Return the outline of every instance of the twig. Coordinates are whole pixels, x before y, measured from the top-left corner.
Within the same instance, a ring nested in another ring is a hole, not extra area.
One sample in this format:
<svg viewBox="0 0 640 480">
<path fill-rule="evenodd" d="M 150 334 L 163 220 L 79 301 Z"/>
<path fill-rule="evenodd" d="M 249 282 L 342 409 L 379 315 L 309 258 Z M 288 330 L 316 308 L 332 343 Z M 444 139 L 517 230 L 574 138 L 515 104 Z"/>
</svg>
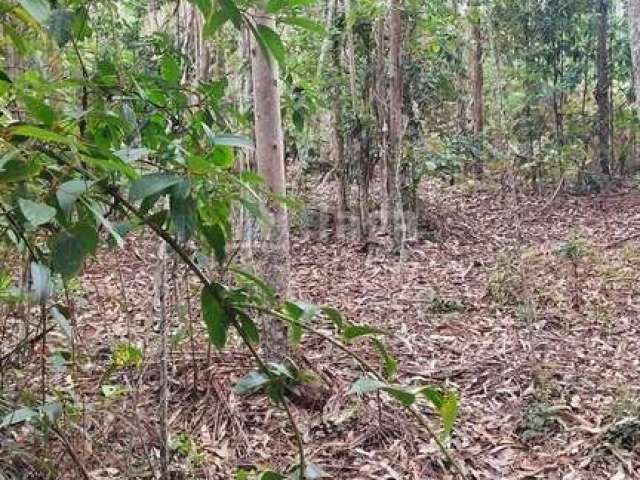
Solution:
<svg viewBox="0 0 640 480">
<path fill-rule="evenodd" d="M 61 441 L 65 449 L 71 458 L 73 462 L 76 466 L 81 476 L 85 480 L 91 480 L 91 478 L 85 467 L 76 454 L 73 448 L 66 437 L 62 433 L 58 427 L 52 422 L 48 422 L 49 427 L 58 437 Z"/>
<path fill-rule="evenodd" d="M 294 431 L 298 450 L 299 461 L 300 479 L 303 480 L 305 479 L 306 463 L 305 459 L 304 446 L 301 433 L 293 416 L 290 408 L 287 402 L 286 398 L 281 390 L 279 393 L 279 398 L 282 405 L 289 419 L 290 424 L 293 426 Z"/>
</svg>

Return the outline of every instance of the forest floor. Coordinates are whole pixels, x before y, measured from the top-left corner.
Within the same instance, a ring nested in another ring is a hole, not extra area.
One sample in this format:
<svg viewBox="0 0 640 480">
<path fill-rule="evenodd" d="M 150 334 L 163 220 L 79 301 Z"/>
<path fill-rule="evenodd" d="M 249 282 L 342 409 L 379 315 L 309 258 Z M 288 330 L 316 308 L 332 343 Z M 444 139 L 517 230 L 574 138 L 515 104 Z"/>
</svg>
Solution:
<svg viewBox="0 0 640 480">
<path fill-rule="evenodd" d="M 550 205 L 545 197 L 501 197 L 496 189 L 468 186 L 447 187 L 433 183 L 421 193 L 425 205 L 436 206 L 441 228 L 434 241 L 424 238 L 410 245 L 404 261 L 378 246 L 366 252 L 356 243 L 322 240 L 301 228 L 293 237 L 291 292 L 294 298 L 337 307 L 353 322 L 377 326 L 391 333 L 387 341 L 400 361 L 400 379 L 403 383 L 437 385 L 459 392 L 460 414 L 450 444 L 451 454 L 464 466 L 471 479 L 640 479 L 640 192 L 633 189 L 597 196 L 560 196 Z M 127 240 L 126 248 L 108 250 L 92 261 L 77 287 L 76 316 L 81 364 L 72 371 L 57 374 L 58 390 L 73 396 L 82 413 L 66 428 L 67 440 L 93 478 L 151 478 L 158 453 L 158 363 L 153 274 L 157 260 L 157 244 L 145 236 Z M 283 468 L 295 461 L 294 441 L 285 415 L 261 396 L 238 397 L 231 386 L 252 368 L 251 358 L 240 348 L 209 353 L 200 333 L 193 344 L 178 323 L 197 322 L 198 292 L 176 274 L 169 293 L 177 307 L 173 310 L 169 429 L 173 439 L 177 478 L 230 479 L 238 468 Z M 428 438 L 386 398 L 380 411 L 375 397 L 356 398 L 346 394 L 359 369 L 333 346 L 305 338 L 307 360 L 332 384 L 332 395 L 321 413 L 294 407 L 294 414 L 303 433 L 307 457 L 338 479 L 454 479 Z M 127 341 L 140 345 L 145 351 L 144 368 L 109 372 L 114 344 Z M 60 449 L 58 464 L 72 479 L 76 468 Z M 376 358 L 363 344 L 352 346 L 367 358 Z M 30 385 L 29 378 L 14 378 L 16 388 Z M 422 409 L 438 428 L 438 420 L 426 405 Z"/>
</svg>

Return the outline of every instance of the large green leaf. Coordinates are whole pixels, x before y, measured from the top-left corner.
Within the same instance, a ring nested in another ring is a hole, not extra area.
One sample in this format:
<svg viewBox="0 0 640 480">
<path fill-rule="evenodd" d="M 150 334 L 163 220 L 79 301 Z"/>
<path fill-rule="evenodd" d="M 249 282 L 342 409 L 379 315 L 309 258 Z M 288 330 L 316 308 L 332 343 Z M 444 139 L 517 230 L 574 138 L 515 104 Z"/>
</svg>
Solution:
<svg viewBox="0 0 640 480">
<path fill-rule="evenodd" d="M 18 202 L 21 211 L 27 221 L 32 225 L 36 227 L 50 222 L 56 216 L 56 209 L 43 203 L 31 201 L 31 200 L 20 198 Z"/>
<path fill-rule="evenodd" d="M 227 12 L 222 10 L 218 10 L 210 14 L 203 28 L 203 36 L 206 38 L 214 35 L 230 18 Z"/>
<path fill-rule="evenodd" d="M 284 10 L 291 9 L 297 7 L 311 4 L 315 2 L 315 0 L 270 0 L 267 2 L 266 11 L 269 13 L 275 13 Z"/>
<path fill-rule="evenodd" d="M 174 174 L 166 173 L 154 173 L 143 176 L 131 184 L 129 191 L 129 199 L 132 201 L 136 201 L 141 200 L 147 197 L 164 191 L 182 181 L 182 178 Z"/>
<path fill-rule="evenodd" d="M 48 0 L 19 0 L 20 5 L 38 22 L 43 25 L 47 22 L 51 14 L 51 11 Z"/>
<path fill-rule="evenodd" d="M 24 160 L 19 158 L 12 158 L 2 165 L 0 169 L 0 183 L 10 183 L 19 182 L 30 178 L 38 174 L 42 170 L 43 164 L 38 158 L 32 158 L 28 160 Z"/>
<path fill-rule="evenodd" d="M 56 8 L 51 14 L 47 21 L 49 31 L 60 47 L 62 47 L 68 43 L 73 37 L 74 13 L 71 9 L 65 8 Z"/>
<path fill-rule="evenodd" d="M 22 125 L 11 128 L 11 131 L 14 135 L 27 137 L 46 142 L 61 144 L 69 146 L 78 146 L 77 142 L 73 138 L 64 136 L 52 131 L 44 129 L 31 125 Z"/>
<path fill-rule="evenodd" d="M 82 179 L 75 179 L 62 183 L 56 192 L 56 197 L 61 208 L 65 213 L 69 214 L 78 198 L 90 188 L 95 182 Z"/>
<path fill-rule="evenodd" d="M 221 302 L 221 294 L 222 288 L 218 285 L 209 285 L 203 288 L 201 295 L 201 302 L 203 318 L 208 332 L 210 341 L 219 349 L 224 348 L 227 338 L 227 332 L 230 324 L 230 320 L 224 307 Z"/>
<path fill-rule="evenodd" d="M 201 225 L 200 229 L 207 242 L 214 252 L 218 264 L 222 266 L 224 262 L 226 254 L 226 235 L 224 230 L 219 224 L 215 224 L 211 225 Z"/>
<path fill-rule="evenodd" d="M 23 100 L 30 114 L 36 119 L 47 126 L 51 126 L 54 122 L 56 117 L 54 112 L 52 108 L 41 100 L 35 97 L 31 96 L 25 96 Z"/>
<path fill-rule="evenodd" d="M 40 305 L 45 305 L 50 295 L 51 289 L 51 273 L 48 267 L 40 263 L 32 262 L 30 266 L 30 270 L 32 285 L 31 289 L 34 301 Z"/>
<path fill-rule="evenodd" d="M 94 251 L 98 241 L 97 234 L 94 228 L 87 224 L 77 224 L 68 231 L 59 233 L 55 238 L 52 249 L 53 253 L 52 263 L 54 271 L 61 274 L 64 279 L 69 279 L 76 275 L 81 269 L 84 263 L 85 257 Z"/>
<path fill-rule="evenodd" d="M 266 47 L 267 51 L 273 56 L 281 67 L 284 68 L 285 64 L 286 51 L 279 35 L 274 30 L 267 26 L 260 24 L 256 26 L 256 32 L 255 32 L 261 41 L 261 46 Z"/>
<path fill-rule="evenodd" d="M 325 34 L 325 28 L 320 24 L 306 17 L 296 16 L 288 16 L 279 19 L 284 23 L 302 28 L 318 34 Z"/>
<path fill-rule="evenodd" d="M 233 0 L 219 0 L 221 10 L 226 14 L 232 22 L 236 28 L 240 29 L 242 25 L 242 16 L 238 8 Z"/>
<path fill-rule="evenodd" d="M 181 72 L 180 67 L 178 63 L 173 55 L 167 53 L 162 57 L 161 66 L 162 75 L 165 80 L 169 83 L 175 86 L 179 85 L 181 76 Z"/>
</svg>

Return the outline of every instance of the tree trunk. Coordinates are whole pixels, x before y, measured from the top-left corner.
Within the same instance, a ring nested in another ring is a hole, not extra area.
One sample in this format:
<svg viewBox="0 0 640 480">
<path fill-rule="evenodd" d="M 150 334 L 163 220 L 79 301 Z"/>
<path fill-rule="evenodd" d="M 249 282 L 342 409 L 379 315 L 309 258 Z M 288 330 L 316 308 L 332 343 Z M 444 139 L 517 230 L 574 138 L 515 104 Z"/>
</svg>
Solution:
<svg viewBox="0 0 640 480">
<path fill-rule="evenodd" d="M 258 172 L 264 180 L 266 186 L 274 196 L 283 197 L 286 193 L 283 135 L 281 117 L 278 69 L 275 60 L 268 58 L 266 53 L 252 37 L 251 58 L 253 85 L 256 155 Z M 289 234 L 288 215 L 286 207 L 282 202 L 269 198 L 266 207 L 272 218 L 272 223 L 261 227 L 262 231 L 259 260 L 262 272 L 266 280 L 275 287 L 280 296 L 284 297 L 288 295 L 289 258 Z M 266 318 L 264 322 L 263 347 L 268 360 L 280 362 L 288 355 L 287 328 L 280 321 Z M 255 11 L 255 25 L 264 25 L 271 28 L 275 27 L 275 20 L 262 11 Z"/>
<path fill-rule="evenodd" d="M 346 176 L 346 168 L 344 154 L 344 140 L 342 136 L 341 125 L 342 121 L 338 94 L 334 96 L 332 110 L 333 110 L 332 119 L 332 150 L 334 158 L 334 166 L 336 174 L 337 183 L 336 200 L 336 212 L 335 227 L 336 237 L 341 238 L 345 236 L 346 230 L 347 213 Z"/>
<path fill-rule="evenodd" d="M 599 142 L 598 146 L 599 162 L 603 174 L 610 175 L 610 144 L 609 91 L 610 87 L 609 72 L 608 37 L 609 23 L 608 19 L 609 7 L 609 0 L 595 0 L 595 4 L 598 22 L 596 63 L 597 71 L 597 80 L 595 92 L 595 97 L 598 108 L 598 134 Z"/>
<path fill-rule="evenodd" d="M 390 67 L 391 87 L 389 91 L 389 141 L 390 149 L 387 174 L 388 202 L 388 210 L 390 217 L 390 229 L 395 246 L 402 246 L 402 238 L 407 234 L 404 230 L 402 213 L 402 204 L 400 167 L 402 158 L 402 142 L 403 130 L 402 119 L 403 95 L 402 56 L 402 16 L 403 0 L 392 0 L 390 15 Z"/>
<path fill-rule="evenodd" d="M 483 86 L 484 82 L 483 71 L 483 53 L 482 34 L 478 19 L 474 19 L 474 24 L 472 27 L 473 50 L 471 58 L 472 76 L 471 74 L 472 86 L 472 120 L 474 141 L 478 143 L 482 142 L 482 137 L 484 126 Z M 474 161 L 473 169 L 475 174 L 481 174 L 483 169 L 481 157 L 477 156 Z"/>
<path fill-rule="evenodd" d="M 388 165 L 389 156 L 388 147 L 388 106 L 387 93 L 388 89 L 386 68 L 385 21 L 385 15 L 381 14 L 376 23 L 376 54 L 375 87 L 374 102 L 377 125 L 378 147 L 382 189 L 381 187 L 380 230 L 384 232 L 388 231 L 390 215 L 389 209 L 389 196 L 390 192 L 387 187 Z"/>
<path fill-rule="evenodd" d="M 628 19 L 630 34 L 630 39 L 633 68 L 633 81 L 635 96 L 636 107 L 640 112 L 640 0 L 628 0 Z"/>
</svg>

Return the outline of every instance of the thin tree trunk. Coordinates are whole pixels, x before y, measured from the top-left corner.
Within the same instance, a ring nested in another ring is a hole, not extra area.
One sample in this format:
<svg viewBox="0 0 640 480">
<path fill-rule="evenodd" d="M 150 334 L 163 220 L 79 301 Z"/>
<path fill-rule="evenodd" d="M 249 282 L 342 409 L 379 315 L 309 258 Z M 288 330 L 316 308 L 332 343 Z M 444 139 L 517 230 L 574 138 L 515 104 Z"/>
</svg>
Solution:
<svg viewBox="0 0 640 480">
<path fill-rule="evenodd" d="M 471 56 L 472 70 L 472 117 L 474 141 L 478 143 L 482 142 L 482 136 L 484 128 L 484 111 L 483 88 L 484 84 L 483 67 L 483 45 L 482 32 L 479 24 L 479 20 L 475 19 L 472 28 L 473 51 Z M 478 175 L 482 173 L 483 168 L 481 158 L 476 156 L 473 167 L 474 173 Z"/>
<path fill-rule="evenodd" d="M 389 107 L 390 111 L 389 132 L 390 154 L 388 165 L 387 182 L 389 191 L 388 210 L 391 217 L 391 231 L 395 246 L 403 246 L 402 240 L 406 235 L 402 212 L 401 177 L 402 145 L 403 127 L 402 123 L 403 93 L 402 58 L 402 49 L 403 33 L 402 18 L 403 0 L 392 0 L 390 15 L 390 67 L 391 87 L 389 93 Z"/>
<path fill-rule="evenodd" d="M 286 186 L 283 137 L 281 117 L 278 69 L 274 59 L 268 58 L 266 53 L 252 37 L 251 55 L 253 87 L 256 152 L 257 169 L 270 192 L 279 197 L 286 196 Z M 282 202 L 269 198 L 266 206 L 272 218 L 272 223 L 262 226 L 261 253 L 259 261 L 263 275 L 277 290 L 281 296 L 286 297 L 288 293 L 289 261 L 289 230 L 287 207 Z M 267 359 L 274 361 L 283 361 L 288 355 L 287 329 L 279 320 L 264 318 L 263 346 Z M 256 25 L 264 25 L 270 28 L 275 28 L 275 20 L 263 11 L 256 11 L 254 16 Z"/>
<path fill-rule="evenodd" d="M 628 21 L 630 33 L 630 39 L 633 68 L 633 81 L 635 96 L 636 107 L 640 112 L 640 0 L 628 0 Z"/>
<path fill-rule="evenodd" d="M 597 73 L 597 82 L 595 92 L 595 97 L 598 108 L 598 136 L 599 140 L 598 149 L 600 166 L 603 174 L 610 175 L 610 161 L 609 94 L 610 85 L 609 74 L 608 36 L 609 24 L 608 16 L 609 12 L 609 0 L 595 0 L 595 4 L 598 24 L 598 31 L 596 61 Z"/>
<path fill-rule="evenodd" d="M 380 219 L 382 232 L 388 231 L 390 215 L 389 209 L 389 196 L 390 192 L 387 187 L 389 153 L 388 150 L 388 122 L 387 77 L 385 57 L 386 56 L 385 35 L 385 18 L 384 14 L 380 14 L 376 24 L 376 72 L 374 94 L 374 101 L 377 124 L 377 129 L 379 153 L 379 161 L 381 173 L 381 196 Z"/>
<path fill-rule="evenodd" d="M 332 125 L 332 150 L 334 158 L 334 166 L 337 180 L 336 203 L 336 218 L 335 222 L 336 232 L 336 237 L 341 238 L 345 236 L 346 230 L 347 209 L 346 182 L 346 168 L 344 154 L 344 141 L 341 130 L 342 119 L 338 95 L 334 95 L 333 104 Z"/>
<path fill-rule="evenodd" d="M 356 82 L 356 73 L 355 60 L 354 43 L 352 25 L 351 0 L 344 0 L 346 23 L 346 35 L 347 39 L 346 44 L 346 53 L 349 75 L 350 88 L 352 104 L 355 113 L 357 114 L 358 108 Z"/>
</svg>

